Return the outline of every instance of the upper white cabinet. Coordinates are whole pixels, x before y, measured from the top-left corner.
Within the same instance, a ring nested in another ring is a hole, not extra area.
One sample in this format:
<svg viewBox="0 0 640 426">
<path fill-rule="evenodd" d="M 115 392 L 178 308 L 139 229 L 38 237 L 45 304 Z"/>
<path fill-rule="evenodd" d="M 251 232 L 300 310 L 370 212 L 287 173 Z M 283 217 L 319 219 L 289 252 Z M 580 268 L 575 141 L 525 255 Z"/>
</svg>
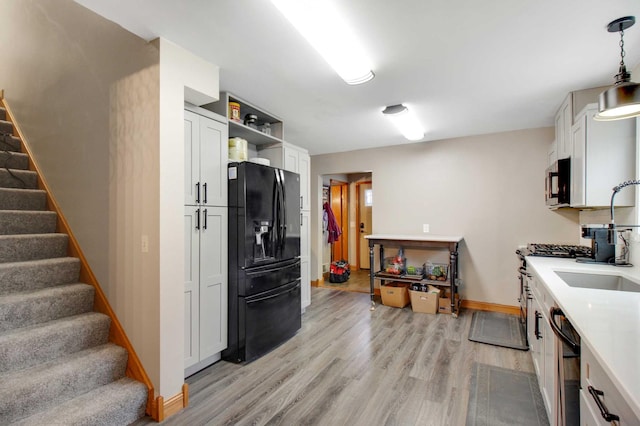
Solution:
<svg viewBox="0 0 640 426">
<path fill-rule="evenodd" d="M 598 109 L 597 104 L 589 104 L 577 115 L 571 132 L 572 136 L 573 152 L 571 164 L 571 207 L 609 207 L 612 193 L 612 188 L 621 182 L 635 178 L 635 146 L 636 120 L 621 120 L 604 122 L 593 120 Z M 615 197 L 615 206 L 634 206 L 634 191 L 622 191 Z"/>
<path fill-rule="evenodd" d="M 558 110 L 555 117 L 555 141 L 552 143 L 555 144 L 555 159 L 562 159 L 571 157 L 572 153 L 572 148 L 571 129 L 573 122 L 573 94 L 569 93 Z"/>
<path fill-rule="evenodd" d="M 228 141 L 226 124 L 198 114 L 185 110 L 184 129 L 185 153 L 185 205 L 196 205 L 200 204 L 218 206 L 227 206 L 227 187 L 226 172 L 228 153 Z"/>
<path fill-rule="evenodd" d="M 310 157 L 307 151 L 303 149 L 284 142 L 279 144 L 263 148 L 259 148 L 259 153 L 260 157 L 269 159 L 272 166 L 280 168 L 300 174 L 301 210 L 310 210 L 310 201 L 309 197 L 310 189 L 310 183 L 309 179 L 310 171 Z"/>
</svg>

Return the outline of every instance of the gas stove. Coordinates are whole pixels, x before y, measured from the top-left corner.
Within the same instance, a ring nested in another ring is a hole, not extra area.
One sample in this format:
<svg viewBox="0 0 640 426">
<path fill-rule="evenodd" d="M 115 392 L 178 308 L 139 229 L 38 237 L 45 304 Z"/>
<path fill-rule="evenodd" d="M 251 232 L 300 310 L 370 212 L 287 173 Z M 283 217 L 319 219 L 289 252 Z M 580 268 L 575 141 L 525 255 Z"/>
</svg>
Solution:
<svg viewBox="0 0 640 426">
<path fill-rule="evenodd" d="M 530 256 L 553 257 L 569 258 L 592 257 L 592 252 L 591 248 L 587 246 L 571 245 L 551 244 L 533 243 L 527 245 L 526 249 L 519 249 L 516 253 L 522 256 Z"/>
</svg>

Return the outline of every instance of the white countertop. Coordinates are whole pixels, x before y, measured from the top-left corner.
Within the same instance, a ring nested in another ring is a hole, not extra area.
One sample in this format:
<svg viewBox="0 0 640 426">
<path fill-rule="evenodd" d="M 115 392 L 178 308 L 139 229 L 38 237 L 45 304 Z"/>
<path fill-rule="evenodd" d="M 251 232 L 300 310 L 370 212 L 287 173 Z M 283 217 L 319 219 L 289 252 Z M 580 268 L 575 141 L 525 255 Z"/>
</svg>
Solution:
<svg viewBox="0 0 640 426">
<path fill-rule="evenodd" d="M 588 346 L 634 412 L 640 419 L 640 293 L 569 287 L 554 271 L 578 272 L 600 274 L 618 275 L 640 282 L 640 272 L 635 268 L 623 268 L 614 266 L 578 263 L 573 259 L 534 257 L 526 257 L 527 269 L 531 268 L 541 280 L 581 337 L 581 342 Z"/>
<path fill-rule="evenodd" d="M 365 236 L 366 239 L 398 240 L 419 241 L 423 241 L 428 242 L 432 241 L 439 242 L 450 242 L 457 243 L 461 241 L 464 237 L 459 236 L 431 235 L 433 234 L 415 235 L 385 234 L 373 234 Z"/>
</svg>

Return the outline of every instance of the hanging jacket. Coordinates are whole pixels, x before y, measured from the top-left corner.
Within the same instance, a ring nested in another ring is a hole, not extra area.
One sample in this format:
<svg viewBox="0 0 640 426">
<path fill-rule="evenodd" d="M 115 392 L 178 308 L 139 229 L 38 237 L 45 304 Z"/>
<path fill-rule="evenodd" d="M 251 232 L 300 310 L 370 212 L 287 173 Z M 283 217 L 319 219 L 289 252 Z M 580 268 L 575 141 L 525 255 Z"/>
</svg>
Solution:
<svg viewBox="0 0 640 426">
<path fill-rule="evenodd" d="M 324 212 L 327 216 L 327 225 L 328 233 L 327 242 L 331 244 L 337 241 L 342 232 L 340 227 L 327 201 L 323 205 Z"/>
</svg>

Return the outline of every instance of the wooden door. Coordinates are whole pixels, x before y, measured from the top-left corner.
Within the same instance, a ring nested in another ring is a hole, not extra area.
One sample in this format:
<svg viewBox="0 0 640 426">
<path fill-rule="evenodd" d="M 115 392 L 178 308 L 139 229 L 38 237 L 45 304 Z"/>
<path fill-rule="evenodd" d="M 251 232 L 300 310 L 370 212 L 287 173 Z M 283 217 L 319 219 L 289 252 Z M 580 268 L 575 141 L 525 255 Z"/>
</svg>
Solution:
<svg viewBox="0 0 640 426">
<path fill-rule="evenodd" d="M 331 209 L 342 232 L 337 241 L 332 244 L 332 261 L 344 260 L 348 261 L 348 183 L 331 180 L 330 198 L 331 202 Z"/>
<path fill-rule="evenodd" d="M 358 199 L 358 203 L 356 207 L 358 219 L 358 246 L 357 248 L 359 264 L 359 269 L 370 269 L 370 263 L 368 242 L 364 237 L 372 234 L 372 186 L 370 181 L 356 184 L 356 190 Z"/>
</svg>

